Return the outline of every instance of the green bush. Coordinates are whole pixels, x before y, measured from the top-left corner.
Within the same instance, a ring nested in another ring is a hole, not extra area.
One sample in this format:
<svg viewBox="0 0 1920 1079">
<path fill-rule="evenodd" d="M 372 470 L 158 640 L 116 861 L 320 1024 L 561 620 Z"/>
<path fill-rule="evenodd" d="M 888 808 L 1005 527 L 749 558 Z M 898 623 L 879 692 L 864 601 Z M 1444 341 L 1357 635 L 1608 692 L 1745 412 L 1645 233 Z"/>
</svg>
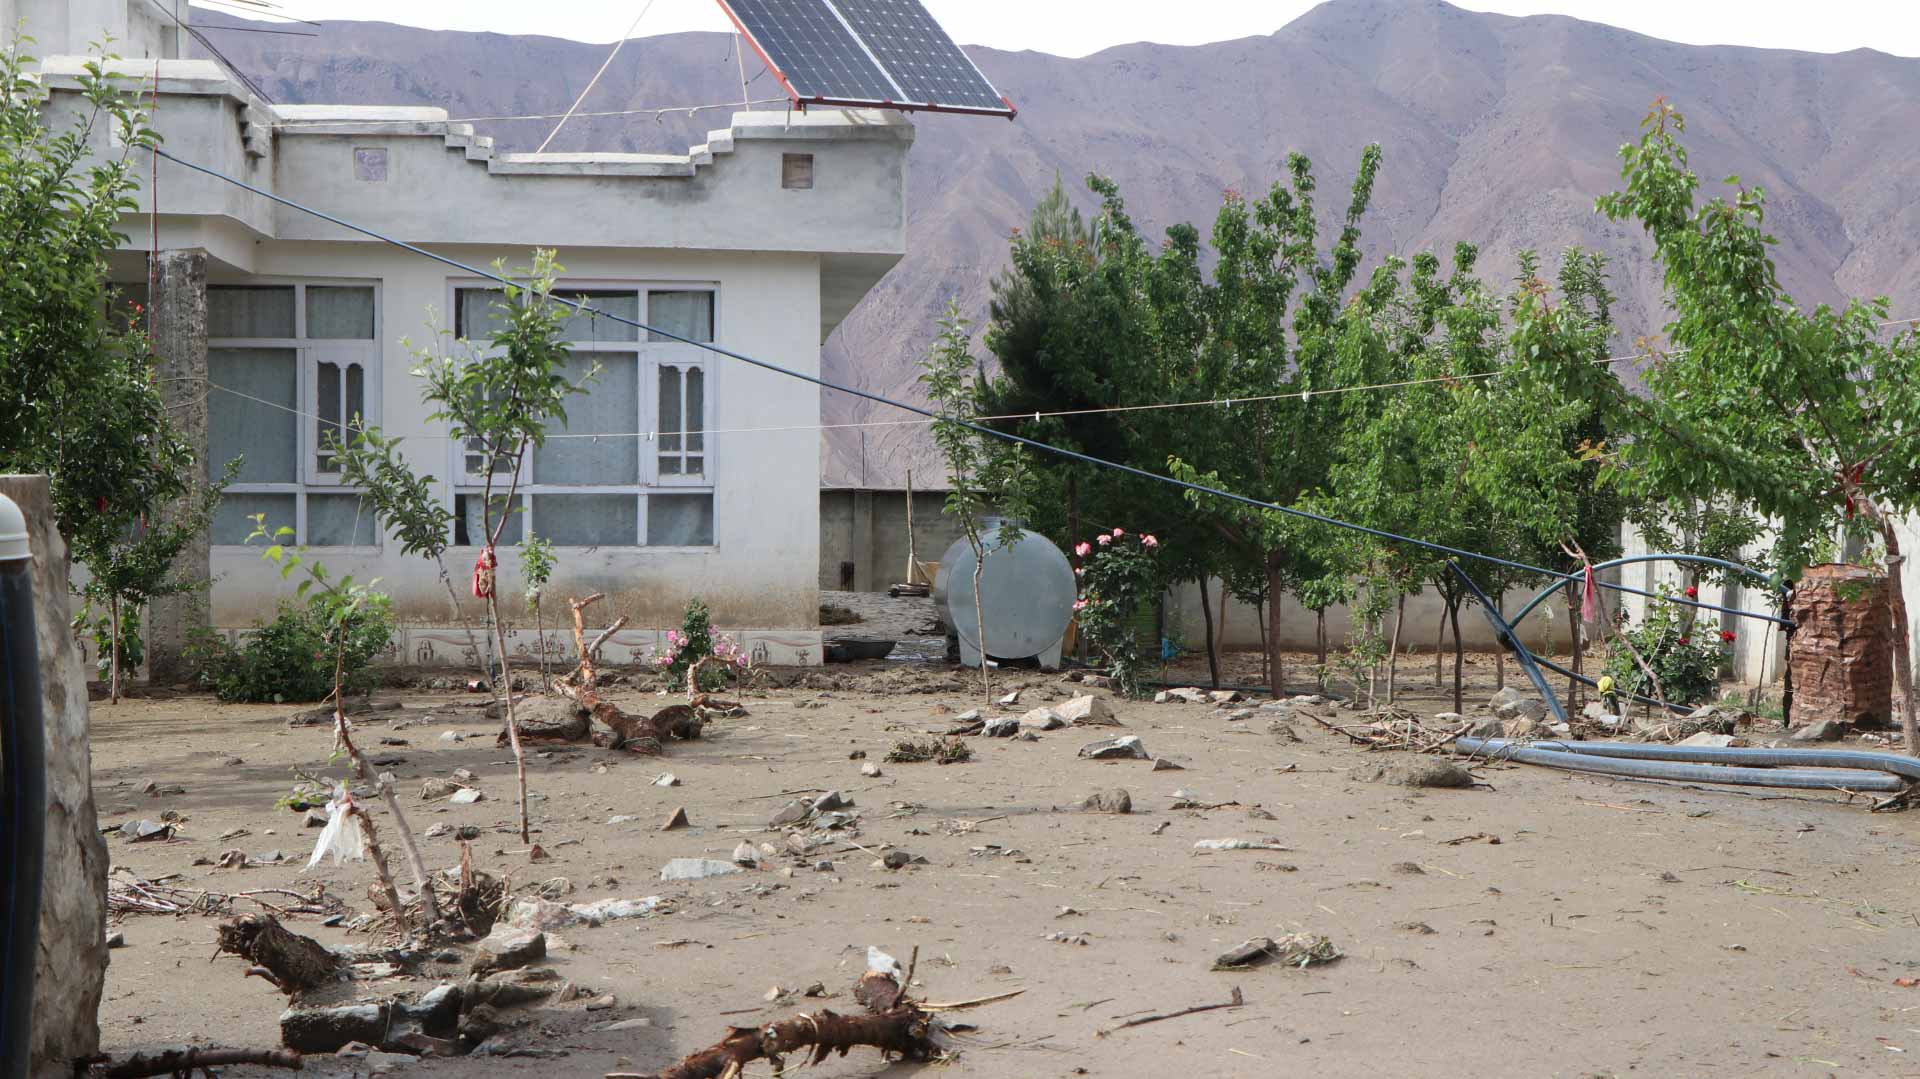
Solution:
<svg viewBox="0 0 1920 1079">
<path fill-rule="evenodd" d="M 1713 700 L 1718 695 L 1721 672 L 1728 661 L 1735 635 L 1711 624 L 1700 610 L 1672 602 L 1663 587 L 1661 596 L 1650 601 L 1646 621 L 1630 628 L 1625 625 L 1625 612 L 1621 612 L 1622 632 L 1658 677 L 1666 700 L 1672 704 L 1700 704 Z M 1615 645 L 1605 664 L 1605 673 L 1612 676 L 1621 693 L 1655 697 L 1653 684 L 1626 648 Z M 1687 588 L 1687 599 L 1696 598 L 1697 589 Z"/>
<path fill-rule="evenodd" d="M 224 702 L 309 702 L 325 699 L 333 690 L 335 646 L 321 597 L 304 604 L 282 603 L 274 620 L 263 625 L 257 622 L 255 631 L 235 646 L 216 641 L 208 648 L 200 678 Z M 351 691 L 370 689 L 375 680 L 370 661 L 389 644 L 393 624 L 383 608 L 375 607 L 359 611 L 347 622 L 343 667 L 345 688 Z"/>
</svg>

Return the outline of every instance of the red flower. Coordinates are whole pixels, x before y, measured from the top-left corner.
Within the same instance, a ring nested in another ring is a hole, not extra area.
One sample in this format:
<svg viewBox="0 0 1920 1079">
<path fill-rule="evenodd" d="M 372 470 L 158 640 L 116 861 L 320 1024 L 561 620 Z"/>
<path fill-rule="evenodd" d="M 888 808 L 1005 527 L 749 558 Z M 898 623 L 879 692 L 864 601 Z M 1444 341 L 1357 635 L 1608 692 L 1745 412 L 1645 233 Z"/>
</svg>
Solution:
<svg viewBox="0 0 1920 1079">
<path fill-rule="evenodd" d="M 1685 646 L 1690 644 L 1690 638 L 1686 637 L 1681 637 L 1678 642 L 1680 645 Z"/>
<path fill-rule="evenodd" d="M 102 513 L 106 512 L 108 505 L 108 501 L 104 495 L 96 496 L 96 511 Z"/>
<path fill-rule="evenodd" d="M 1689 599 L 1697 599 L 1698 595 L 1698 587 L 1690 586 L 1684 590 L 1684 595 Z"/>
<path fill-rule="evenodd" d="M 1720 637 L 1723 642 L 1733 642 L 1736 638 L 1735 632 L 1731 631 L 1722 631 Z"/>
</svg>

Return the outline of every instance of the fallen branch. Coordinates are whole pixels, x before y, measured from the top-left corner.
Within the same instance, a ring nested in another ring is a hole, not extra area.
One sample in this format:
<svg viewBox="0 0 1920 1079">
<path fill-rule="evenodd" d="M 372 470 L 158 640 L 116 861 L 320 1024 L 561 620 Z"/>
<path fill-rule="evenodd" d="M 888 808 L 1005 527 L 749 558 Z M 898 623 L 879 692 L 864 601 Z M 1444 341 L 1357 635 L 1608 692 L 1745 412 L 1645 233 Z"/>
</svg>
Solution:
<svg viewBox="0 0 1920 1079">
<path fill-rule="evenodd" d="M 233 919 L 217 927 L 217 953 L 231 953 L 242 957 L 272 976 L 268 979 L 290 997 L 338 978 L 344 965 L 341 957 L 311 938 L 284 929 L 274 917 L 264 914 L 248 914 Z"/>
<path fill-rule="evenodd" d="M 251 1064 L 303 1071 L 303 1059 L 300 1053 L 279 1049 L 225 1049 L 188 1047 L 153 1053 L 136 1053 L 118 1063 L 99 1062 L 91 1065 L 87 1073 L 95 1079 L 143 1079 L 150 1076 L 171 1075 L 186 1075 L 197 1069 Z"/>
<path fill-rule="evenodd" d="M 1172 1012 L 1144 1016 L 1128 1020 L 1115 1027 L 1097 1031 L 1097 1036 L 1103 1037 L 1120 1030 L 1213 1010 L 1236 1008 L 1245 1005 L 1241 989 L 1237 986 L 1232 989 L 1231 999 L 1225 1002 L 1195 1006 Z"/>
</svg>

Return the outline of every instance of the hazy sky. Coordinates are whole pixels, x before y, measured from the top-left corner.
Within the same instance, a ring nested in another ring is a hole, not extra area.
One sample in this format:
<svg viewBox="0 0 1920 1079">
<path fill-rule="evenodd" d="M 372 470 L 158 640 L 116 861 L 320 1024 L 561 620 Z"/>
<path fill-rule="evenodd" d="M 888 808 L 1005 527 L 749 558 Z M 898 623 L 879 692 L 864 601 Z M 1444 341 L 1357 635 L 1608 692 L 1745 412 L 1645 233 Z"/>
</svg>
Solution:
<svg viewBox="0 0 1920 1079">
<path fill-rule="evenodd" d="M 1459 7 L 1517 15 L 1558 13 L 1610 24 L 1670 40 L 1699 44 L 1730 44 L 1836 52 L 1865 46 L 1902 56 L 1920 56 L 1920 4 L 1910 0 L 1826 0 L 1817 4 L 1770 0 L 1461 0 Z M 1173 44 L 1197 44 L 1272 32 L 1315 4 L 1306 0 L 1165 0 L 1117 3 L 1112 0 L 923 0 L 936 17 L 962 43 L 1081 56 L 1114 45 L 1144 40 Z M 310 19 L 374 19 L 433 28 L 551 35 L 592 42 L 612 42 L 647 8 L 634 36 L 698 29 L 731 29 L 714 0 L 650 0 L 606 0 L 268 0 L 287 15 Z M 218 0 L 218 11 L 243 11 L 246 0 Z"/>
</svg>

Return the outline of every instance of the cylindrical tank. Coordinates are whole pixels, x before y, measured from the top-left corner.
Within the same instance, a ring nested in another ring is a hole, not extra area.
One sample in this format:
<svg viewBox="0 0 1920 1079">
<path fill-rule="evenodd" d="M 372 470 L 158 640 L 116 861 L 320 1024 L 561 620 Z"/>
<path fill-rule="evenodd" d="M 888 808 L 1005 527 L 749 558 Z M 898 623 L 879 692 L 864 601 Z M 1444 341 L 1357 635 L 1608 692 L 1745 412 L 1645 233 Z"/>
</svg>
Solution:
<svg viewBox="0 0 1920 1079">
<path fill-rule="evenodd" d="M 974 554 L 963 536 L 943 554 L 931 595 L 947 631 L 958 637 L 964 660 L 975 663 L 980 652 L 997 659 L 1038 658 L 1045 665 L 1057 665 L 1061 641 L 1071 618 L 1077 590 L 1075 576 L 1066 555 L 1045 537 L 1004 519 L 990 518 L 982 521 L 981 536 L 987 554 L 979 591 L 986 638 L 983 650 L 973 591 Z"/>
</svg>

